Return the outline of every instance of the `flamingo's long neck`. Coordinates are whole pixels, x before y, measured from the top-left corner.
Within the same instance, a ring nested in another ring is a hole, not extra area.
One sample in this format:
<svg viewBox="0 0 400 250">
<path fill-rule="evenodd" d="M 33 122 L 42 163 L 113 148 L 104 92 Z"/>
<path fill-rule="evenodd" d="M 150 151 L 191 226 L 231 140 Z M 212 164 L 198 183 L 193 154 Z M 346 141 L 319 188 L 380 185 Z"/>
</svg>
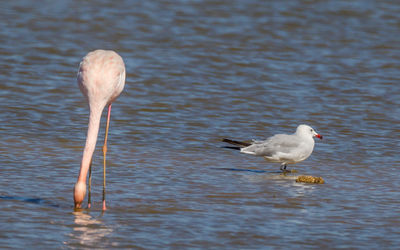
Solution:
<svg viewBox="0 0 400 250">
<path fill-rule="evenodd" d="M 91 163 L 91 161 L 96 144 L 97 140 L 100 123 L 100 122 L 102 111 L 104 107 L 98 108 L 94 108 L 90 107 L 90 112 L 88 128 L 85 147 L 83 153 L 78 180 L 78 182 L 81 182 L 86 183 L 87 174 Z"/>
<path fill-rule="evenodd" d="M 78 179 L 74 187 L 74 198 L 75 208 L 80 208 L 85 196 L 86 192 L 86 180 L 88 171 L 91 163 L 91 159 L 94 151 L 97 139 L 100 123 L 101 114 L 104 107 L 95 108 L 94 109 L 92 105 L 90 108 L 90 112 L 88 130 L 85 147 L 83 153 L 83 155 L 79 174 Z"/>
</svg>

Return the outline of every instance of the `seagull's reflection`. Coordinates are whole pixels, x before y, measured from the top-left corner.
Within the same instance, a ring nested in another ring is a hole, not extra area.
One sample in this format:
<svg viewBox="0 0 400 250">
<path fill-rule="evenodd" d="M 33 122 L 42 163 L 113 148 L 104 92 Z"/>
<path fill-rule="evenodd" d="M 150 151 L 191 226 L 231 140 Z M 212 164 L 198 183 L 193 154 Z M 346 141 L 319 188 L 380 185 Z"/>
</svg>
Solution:
<svg viewBox="0 0 400 250">
<path fill-rule="evenodd" d="M 104 239 L 114 231 L 103 224 L 104 223 L 99 219 L 94 218 L 86 212 L 82 211 L 76 211 L 72 213 L 75 216 L 73 230 L 71 234 L 72 241 L 72 245 L 79 244 L 82 246 L 93 247 L 99 246 L 103 242 L 104 244 Z"/>
<path fill-rule="evenodd" d="M 298 175 L 296 174 L 283 174 L 280 172 L 271 172 L 256 170 L 258 171 L 254 173 L 260 173 L 262 174 L 249 175 L 245 175 L 242 177 L 251 182 L 256 183 L 265 183 L 270 180 L 274 181 L 274 185 L 278 185 L 286 189 L 284 190 L 293 197 L 301 197 L 309 195 L 315 191 L 317 186 L 315 185 L 311 185 L 306 183 L 296 182 Z M 255 171 L 250 171 L 253 172 Z"/>
</svg>

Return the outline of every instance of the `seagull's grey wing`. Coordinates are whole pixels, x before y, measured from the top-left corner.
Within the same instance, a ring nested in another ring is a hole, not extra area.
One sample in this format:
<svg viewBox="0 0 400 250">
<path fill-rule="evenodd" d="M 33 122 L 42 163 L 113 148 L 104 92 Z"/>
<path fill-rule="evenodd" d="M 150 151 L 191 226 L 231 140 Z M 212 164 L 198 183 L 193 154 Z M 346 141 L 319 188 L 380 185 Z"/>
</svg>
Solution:
<svg viewBox="0 0 400 250">
<path fill-rule="evenodd" d="M 296 136 L 292 135 L 279 134 L 271 137 L 264 141 L 257 141 L 248 147 L 242 149 L 241 152 L 254 155 L 270 157 L 278 153 L 289 153 L 294 149 L 300 146 L 301 142 Z"/>
<path fill-rule="evenodd" d="M 269 143 L 268 142 L 269 147 L 275 149 L 275 151 L 285 153 L 289 153 L 294 150 L 298 148 L 302 143 L 302 141 L 297 136 L 293 135 L 278 134 L 268 139 Z"/>
</svg>

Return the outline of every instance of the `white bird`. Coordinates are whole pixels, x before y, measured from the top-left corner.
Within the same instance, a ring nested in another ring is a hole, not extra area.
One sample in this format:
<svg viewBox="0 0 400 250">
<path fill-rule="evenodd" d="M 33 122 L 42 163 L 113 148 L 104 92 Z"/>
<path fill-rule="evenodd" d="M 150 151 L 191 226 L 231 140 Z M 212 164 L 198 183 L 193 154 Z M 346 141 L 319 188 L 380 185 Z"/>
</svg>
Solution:
<svg viewBox="0 0 400 250">
<path fill-rule="evenodd" d="M 299 125 L 294 134 L 277 134 L 262 141 L 258 141 L 254 140 L 250 143 L 249 143 L 227 139 L 223 139 L 223 141 L 237 146 L 226 146 L 225 148 L 237 149 L 242 153 L 265 157 L 264 158 L 270 162 L 277 162 L 281 163 L 280 170 L 286 171 L 287 164 L 294 164 L 302 161 L 308 158 L 313 151 L 314 145 L 314 137 L 322 139 L 322 135 L 318 134 L 314 129 L 307 125 Z"/>
</svg>

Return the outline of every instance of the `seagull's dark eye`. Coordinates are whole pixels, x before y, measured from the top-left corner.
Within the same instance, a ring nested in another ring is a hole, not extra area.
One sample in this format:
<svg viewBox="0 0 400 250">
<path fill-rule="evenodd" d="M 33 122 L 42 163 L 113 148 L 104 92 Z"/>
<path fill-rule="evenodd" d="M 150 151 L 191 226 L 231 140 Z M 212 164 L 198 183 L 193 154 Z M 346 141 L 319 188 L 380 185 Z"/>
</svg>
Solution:
<svg viewBox="0 0 400 250">
<path fill-rule="evenodd" d="M 310 129 L 311 132 L 313 132 L 313 129 Z"/>
</svg>

